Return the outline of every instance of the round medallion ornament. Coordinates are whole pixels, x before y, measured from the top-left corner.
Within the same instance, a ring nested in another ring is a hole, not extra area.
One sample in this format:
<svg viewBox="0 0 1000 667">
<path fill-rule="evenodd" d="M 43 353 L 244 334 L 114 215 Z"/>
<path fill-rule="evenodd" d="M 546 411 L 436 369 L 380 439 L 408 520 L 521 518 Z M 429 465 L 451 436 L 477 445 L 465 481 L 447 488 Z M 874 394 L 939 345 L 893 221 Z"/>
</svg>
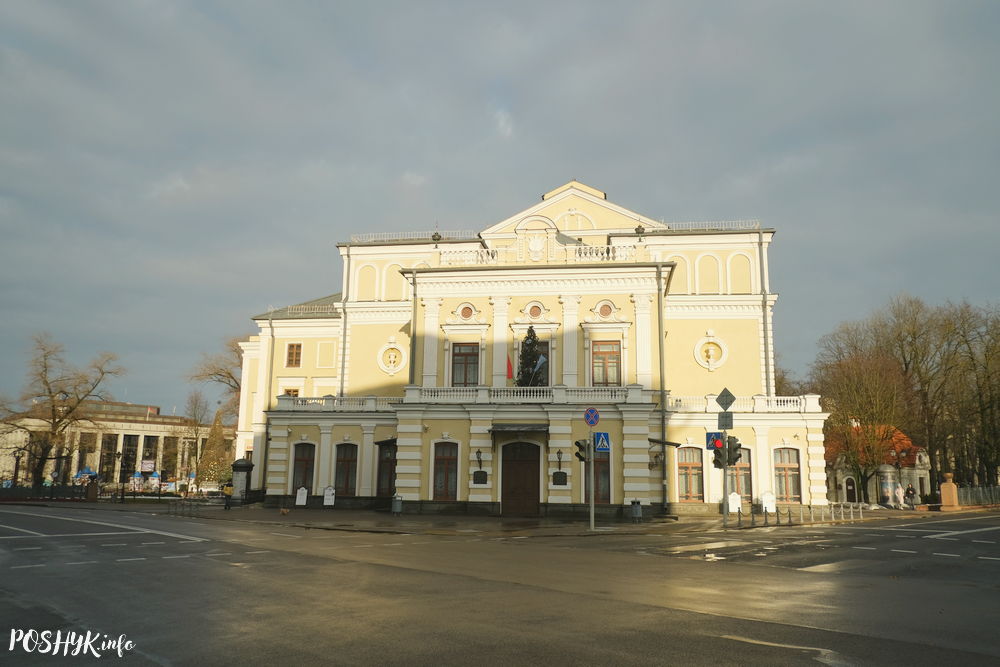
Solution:
<svg viewBox="0 0 1000 667">
<path fill-rule="evenodd" d="M 382 371 L 390 376 L 394 375 L 404 367 L 406 362 L 406 353 L 404 349 L 393 341 L 380 348 L 376 360 L 377 364 Z"/>
<path fill-rule="evenodd" d="M 711 372 L 722 366 L 728 360 L 728 348 L 723 340 L 715 336 L 713 330 L 707 330 L 706 336 L 697 341 L 694 347 L 694 358 L 697 363 Z"/>
</svg>

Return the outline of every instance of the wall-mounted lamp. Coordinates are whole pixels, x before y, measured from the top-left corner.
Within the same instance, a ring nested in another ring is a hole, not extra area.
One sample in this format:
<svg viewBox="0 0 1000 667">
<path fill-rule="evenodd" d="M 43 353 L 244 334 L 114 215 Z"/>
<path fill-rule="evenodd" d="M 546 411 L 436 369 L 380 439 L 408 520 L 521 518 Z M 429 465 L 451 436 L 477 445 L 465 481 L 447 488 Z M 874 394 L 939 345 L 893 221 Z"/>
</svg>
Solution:
<svg viewBox="0 0 1000 667">
<path fill-rule="evenodd" d="M 475 453 L 478 465 L 478 469 L 482 471 L 482 453 L 480 449 L 477 449 Z"/>
<path fill-rule="evenodd" d="M 561 449 L 556 451 L 556 456 L 558 463 L 558 470 L 562 471 L 561 470 L 561 465 L 563 457 L 563 453 Z"/>
<path fill-rule="evenodd" d="M 635 229 L 635 233 L 639 236 L 638 240 L 640 243 L 643 239 L 641 238 L 645 231 L 644 227 L 640 224 Z"/>
</svg>

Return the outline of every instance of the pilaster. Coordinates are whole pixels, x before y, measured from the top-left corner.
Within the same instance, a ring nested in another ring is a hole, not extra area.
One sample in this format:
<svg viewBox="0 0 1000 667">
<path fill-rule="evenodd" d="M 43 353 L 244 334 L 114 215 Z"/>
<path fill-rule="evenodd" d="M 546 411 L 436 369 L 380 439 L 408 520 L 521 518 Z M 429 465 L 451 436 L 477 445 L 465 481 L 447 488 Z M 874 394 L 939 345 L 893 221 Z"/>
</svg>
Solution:
<svg viewBox="0 0 1000 667">
<path fill-rule="evenodd" d="M 491 385 L 495 387 L 504 387 L 507 383 L 508 335 L 508 325 L 510 297 L 491 297 L 490 302 L 493 307 L 493 333 L 492 376 Z"/>
<path fill-rule="evenodd" d="M 578 371 L 578 355 L 577 351 L 579 330 L 579 305 L 582 298 L 578 295 L 561 295 L 559 300 L 563 307 L 563 335 L 564 339 L 563 356 L 563 373 L 562 384 L 571 387 L 576 387 L 580 386 Z"/>
</svg>

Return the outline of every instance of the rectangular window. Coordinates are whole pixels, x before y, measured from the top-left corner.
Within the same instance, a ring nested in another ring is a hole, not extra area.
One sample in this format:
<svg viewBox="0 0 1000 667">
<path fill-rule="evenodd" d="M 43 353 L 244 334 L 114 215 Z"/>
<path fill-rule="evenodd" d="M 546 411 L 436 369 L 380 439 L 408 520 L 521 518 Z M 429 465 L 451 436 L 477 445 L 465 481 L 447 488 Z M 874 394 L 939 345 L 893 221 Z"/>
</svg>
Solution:
<svg viewBox="0 0 1000 667">
<path fill-rule="evenodd" d="M 101 454 L 98 474 L 102 482 L 118 482 L 114 475 L 116 462 L 116 455 L 118 440 L 118 434 L 103 434 L 101 442 Z"/>
<path fill-rule="evenodd" d="M 791 448 L 779 448 L 774 450 L 775 488 L 776 500 L 780 502 L 801 502 L 800 472 L 799 463 L 799 451 Z"/>
<path fill-rule="evenodd" d="M 127 434 L 123 436 L 123 453 L 122 455 L 119 482 L 127 481 L 137 469 L 137 461 L 139 445 L 139 435 L 131 435 Z"/>
<path fill-rule="evenodd" d="M 395 492 L 395 473 L 397 446 L 393 444 L 383 444 L 378 446 L 378 457 L 377 486 L 376 495 L 380 497 L 387 497 L 392 496 Z"/>
<path fill-rule="evenodd" d="M 452 386 L 459 387 L 474 387 L 478 385 L 479 371 L 479 343 L 454 343 L 452 347 Z"/>
<path fill-rule="evenodd" d="M 301 363 L 302 343 L 288 343 L 286 349 L 286 367 L 300 367 Z"/>
<path fill-rule="evenodd" d="M 592 368 L 593 386 L 621 386 L 621 343 L 617 341 L 593 341 L 592 346 Z"/>
<path fill-rule="evenodd" d="M 752 484 L 750 460 L 750 450 L 747 448 L 740 448 L 741 458 L 734 466 L 728 466 L 729 484 L 729 488 L 730 492 L 736 492 L 740 494 L 742 502 L 747 503 L 752 502 Z"/>
<path fill-rule="evenodd" d="M 178 437 L 170 436 L 164 437 L 162 463 L 160 472 L 162 481 L 173 481 L 177 474 L 178 444 Z"/>
<path fill-rule="evenodd" d="M 693 447 L 683 447 L 678 449 L 678 494 L 680 502 L 703 502 L 703 470 L 701 449 Z"/>
</svg>

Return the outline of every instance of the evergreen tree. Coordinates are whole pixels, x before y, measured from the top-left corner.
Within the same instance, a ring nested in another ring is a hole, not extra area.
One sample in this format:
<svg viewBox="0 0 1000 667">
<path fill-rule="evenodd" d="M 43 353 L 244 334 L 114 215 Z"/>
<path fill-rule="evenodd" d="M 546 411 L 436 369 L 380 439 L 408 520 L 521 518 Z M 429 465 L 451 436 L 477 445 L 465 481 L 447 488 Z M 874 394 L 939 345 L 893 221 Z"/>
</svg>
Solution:
<svg viewBox="0 0 1000 667">
<path fill-rule="evenodd" d="M 198 474 L 198 480 L 199 484 L 206 481 L 215 482 L 223 482 L 231 479 L 231 465 L 233 460 L 232 443 L 225 440 L 221 420 L 223 411 L 219 410 L 216 415 L 200 458 Z"/>
<path fill-rule="evenodd" d="M 525 337 L 522 342 L 518 368 L 515 384 L 522 387 L 533 386 L 545 386 L 547 377 L 544 367 L 547 362 L 543 357 L 539 364 L 540 356 L 538 339 L 533 327 L 529 326 Z"/>
</svg>

